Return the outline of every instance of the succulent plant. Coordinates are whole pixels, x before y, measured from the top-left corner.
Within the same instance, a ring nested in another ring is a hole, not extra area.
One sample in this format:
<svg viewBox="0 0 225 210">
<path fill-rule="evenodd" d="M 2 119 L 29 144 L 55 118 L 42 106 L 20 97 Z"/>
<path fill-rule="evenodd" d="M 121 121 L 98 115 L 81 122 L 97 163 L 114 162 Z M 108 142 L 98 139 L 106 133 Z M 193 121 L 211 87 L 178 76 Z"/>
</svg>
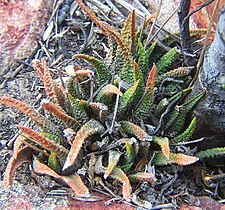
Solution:
<svg viewBox="0 0 225 210">
<path fill-rule="evenodd" d="M 101 177 L 110 186 L 120 194 L 120 189 L 124 199 L 130 202 L 132 191 L 132 183 L 145 181 L 153 185 L 156 180 L 154 172 L 144 170 L 147 164 L 151 164 L 155 166 L 160 165 L 174 164 L 187 165 L 198 161 L 198 157 L 185 154 L 176 153 L 176 145 L 171 143 L 176 143 L 180 141 L 188 141 L 192 136 L 196 123 L 196 117 L 192 120 L 189 126 L 185 129 L 186 117 L 205 93 L 200 93 L 188 101 L 183 102 L 185 95 L 191 90 L 186 88 L 190 79 L 190 68 L 184 67 L 168 70 L 178 54 L 177 50 L 173 48 L 156 60 L 153 60 L 155 48 L 160 48 L 155 42 L 145 50 L 141 32 L 151 20 L 149 17 L 137 31 L 135 24 L 135 12 L 133 11 L 128 17 L 121 32 L 101 21 L 80 1 L 76 1 L 82 9 L 110 40 L 110 51 L 104 60 L 83 54 L 77 54 L 72 57 L 76 59 L 84 59 L 92 65 L 94 69 L 84 69 L 69 65 L 66 69 L 68 77 L 66 89 L 59 85 L 52 79 L 46 61 L 33 60 L 33 65 L 44 85 L 47 99 L 43 99 L 41 106 L 48 115 L 43 115 L 36 111 L 30 106 L 19 100 L 5 96 L 0 96 L 0 103 L 18 109 L 40 126 L 38 131 L 21 125 L 17 126 L 21 132 L 14 145 L 14 153 L 7 167 L 4 179 L 5 186 L 12 184 L 14 172 L 23 162 L 31 162 L 35 172 L 48 175 L 64 181 L 74 192 L 78 196 L 89 196 L 89 191 L 95 186 L 95 176 Z M 120 184 L 113 186 L 114 180 L 118 181 Z"/>
</svg>

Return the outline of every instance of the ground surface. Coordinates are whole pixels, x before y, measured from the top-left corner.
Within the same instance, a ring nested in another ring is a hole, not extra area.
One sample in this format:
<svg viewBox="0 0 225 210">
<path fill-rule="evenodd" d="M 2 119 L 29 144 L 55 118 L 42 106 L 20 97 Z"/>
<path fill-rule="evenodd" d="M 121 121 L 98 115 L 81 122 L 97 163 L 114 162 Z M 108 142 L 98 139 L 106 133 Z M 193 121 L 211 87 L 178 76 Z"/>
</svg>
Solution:
<svg viewBox="0 0 225 210">
<path fill-rule="evenodd" d="M 0 79 L 0 95 L 7 95 L 21 100 L 38 108 L 40 101 L 44 96 L 43 89 L 43 85 L 35 72 L 29 65 L 33 58 L 37 58 L 48 57 L 53 77 L 57 79 L 60 69 L 63 74 L 63 68 L 67 65 L 74 62 L 70 60 L 73 55 L 79 52 L 85 42 L 83 28 L 75 23 L 73 27 L 64 22 L 59 28 L 58 34 L 59 38 L 50 38 L 34 55 L 27 59 L 25 64 L 18 64 L 4 74 Z M 115 203 L 107 208 L 103 203 L 111 198 L 105 197 L 105 201 L 100 203 L 95 203 L 77 202 L 66 194 L 58 195 L 49 195 L 48 193 L 58 189 L 63 189 L 60 185 L 46 176 L 38 176 L 32 173 L 28 166 L 23 166 L 16 174 L 16 180 L 11 190 L 4 188 L 0 181 L 0 209 L 88 209 L 131 209 L 132 206 Z M 150 201 L 155 206 L 164 205 L 160 207 L 175 208 L 179 205 L 186 203 L 192 205 L 197 205 L 204 206 L 208 201 L 208 206 L 217 206 L 219 210 L 222 206 L 208 198 L 204 199 L 195 200 L 195 198 L 190 199 L 190 195 L 201 196 L 205 195 L 220 199 L 218 195 L 204 189 L 205 187 L 201 180 L 200 172 L 204 166 L 200 164 L 193 166 L 187 167 L 182 171 L 177 167 L 161 168 L 157 173 L 159 179 L 154 188 L 146 188 L 143 184 L 143 199 Z M 18 124 L 25 124 L 29 120 L 20 113 L 7 107 L 0 106 L 0 120 L 1 124 L 0 131 L 0 177 L 2 181 L 7 162 L 12 154 L 11 147 L 14 140 L 18 131 L 15 126 Z M 88 20 L 82 16 L 78 16 L 85 27 L 89 40 L 84 49 L 85 53 L 93 52 L 98 56 L 105 56 L 103 51 L 105 39 L 100 35 L 96 34 L 91 36 L 91 26 Z M 54 63 L 60 56 L 64 57 L 54 64 Z M 82 65 L 86 67 L 85 63 L 78 63 Z M 63 34 L 60 38 L 59 33 Z"/>
</svg>

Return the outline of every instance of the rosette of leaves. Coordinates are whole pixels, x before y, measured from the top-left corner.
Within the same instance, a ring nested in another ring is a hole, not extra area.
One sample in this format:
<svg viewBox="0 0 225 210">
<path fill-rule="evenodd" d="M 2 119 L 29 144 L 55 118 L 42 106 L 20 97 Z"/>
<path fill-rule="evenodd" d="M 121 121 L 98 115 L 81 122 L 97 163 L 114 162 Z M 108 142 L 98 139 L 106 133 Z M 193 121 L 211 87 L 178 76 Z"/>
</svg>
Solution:
<svg viewBox="0 0 225 210">
<path fill-rule="evenodd" d="M 46 62 L 37 60 L 33 61 L 33 65 L 44 85 L 47 97 L 41 104 L 42 109 L 49 114 L 43 115 L 27 104 L 19 100 L 5 96 L 0 96 L 0 103 L 18 109 L 40 126 L 40 130 L 36 130 L 20 125 L 18 127 L 21 133 L 14 144 L 14 153 L 7 167 L 4 179 L 5 186 L 12 184 L 14 172 L 22 163 L 31 162 L 35 173 L 44 174 L 64 181 L 74 192 L 78 196 L 84 197 L 89 196 L 89 192 L 94 188 L 96 183 L 104 183 L 95 180 L 100 177 L 115 191 L 127 201 L 131 201 L 132 183 L 145 181 L 153 185 L 156 179 L 154 172 L 144 170 L 147 164 L 160 165 L 174 164 L 187 165 L 197 161 L 199 157 L 176 153 L 176 146 L 169 144 L 190 140 L 196 125 L 196 118 L 193 119 L 188 127 L 184 129 L 186 116 L 194 107 L 196 103 L 200 100 L 204 93 L 200 93 L 188 101 L 182 103 L 184 96 L 190 89 L 185 89 L 189 76 L 189 68 L 181 67 L 172 70 L 168 70 L 177 56 L 177 52 L 174 48 L 155 60 L 151 60 L 158 43 L 155 42 L 145 50 L 141 33 L 152 19 L 151 17 L 136 30 L 134 11 L 130 14 L 124 24 L 123 29 L 119 32 L 104 22 L 99 21 L 97 17 L 79 0 L 78 3 L 82 9 L 110 40 L 110 51 L 104 61 L 84 54 L 74 55 L 74 59 L 83 59 L 93 65 L 94 69 L 84 69 L 71 66 L 67 67 L 68 80 L 66 89 L 56 83 L 52 78 Z M 118 181 L 118 185 L 112 184 L 114 180 Z"/>
</svg>

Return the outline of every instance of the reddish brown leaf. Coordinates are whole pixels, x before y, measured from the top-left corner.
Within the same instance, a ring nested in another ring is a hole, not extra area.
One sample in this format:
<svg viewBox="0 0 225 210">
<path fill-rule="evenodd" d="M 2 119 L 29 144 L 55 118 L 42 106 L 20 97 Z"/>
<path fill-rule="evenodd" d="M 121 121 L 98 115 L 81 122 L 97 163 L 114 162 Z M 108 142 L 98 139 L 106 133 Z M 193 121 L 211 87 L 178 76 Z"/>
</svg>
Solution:
<svg viewBox="0 0 225 210">
<path fill-rule="evenodd" d="M 74 128 L 78 128 L 77 127 L 79 124 L 75 119 L 65 113 L 65 112 L 59 105 L 52 103 L 47 100 L 42 100 L 41 106 L 46 110 L 52 113 L 57 117 L 64 122 L 68 124 L 68 126 L 70 126 Z"/>
<path fill-rule="evenodd" d="M 115 179 L 123 184 L 122 189 L 123 197 L 125 200 L 129 202 L 131 199 L 131 189 L 130 182 L 127 176 L 120 168 L 116 167 L 115 167 L 111 173 L 110 176 L 111 178 Z"/>
<path fill-rule="evenodd" d="M 31 63 L 33 64 L 33 68 L 36 70 L 39 75 L 39 76 L 44 84 L 45 90 L 46 93 L 53 102 L 57 102 L 58 103 L 62 106 L 64 104 L 65 98 L 65 97 L 62 90 L 61 90 L 53 80 L 51 76 L 50 72 L 47 66 L 47 64 L 45 60 L 43 60 L 40 62 L 39 60 L 35 60 Z"/>
<path fill-rule="evenodd" d="M 18 152 L 20 150 L 23 144 L 23 141 L 26 141 L 27 138 L 21 135 L 19 135 L 16 139 L 13 145 L 13 155 L 16 160 Z"/>
<path fill-rule="evenodd" d="M 45 174 L 54 177 L 54 178 L 63 180 L 75 193 L 77 196 L 82 197 L 87 197 L 89 196 L 89 192 L 87 187 L 84 184 L 79 176 L 80 175 L 75 174 L 68 176 L 61 176 L 56 173 L 56 172 L 51 169 L 46 165 L 42 163 L 36 159 L 34 159 L 33 163 L 33 167 L 35 172 L 41 174 Z"/>
<path fill-rule="evenodd" d="M 45 128 L 51 131 L 54 126 L 51 122 L 46 119 L 32 108 L 32 107 L 25 103 L 21 101 L 10 97 L 4 96 L 0 96 L 0 104 L 6 105 L 7 106 L 15 108 L 21 112 L 25 115 L 29 117 L 34 121 Z"/>
<path fill-rule="evenodd" d="M 29 128 L 25 127 L 21 125 L 18 125 L 19 129 L 26 135 L 34 140 L 34 141 L 45 149 L 49 151 L 54 151 L 52 152 L 58 153 L 56 154 L 62 157 L 65 157 L 68 153 L 69 151 L 64 147 L 45 137 L 41 134 L 36 131 L 33 130 Z"/>
<path fill-rule="evenodd" d="M 123 39 L 119 33 L 112 27 L 106 23 L 98 20 L 98 19 L 94 13 L 88 8 L 85 5 L 81 0 L 77 0 L 77 2 L 81 8 L 88 16 L 98 27 L 98 28 L 102 30 L 103 33 L 107 36 L 111 36 L 114 38 L 121 49 L 122 52 L 125 60 L 132 60 L 128 47 Z"/>
<path fill-rule="evenodd" d="M 157 73 L 157 68 L 156 64 L 154 64 L 149 74 L 146 84 L 146 88 L 149 92 L 153 92 L 153 91 L 155 84 Z"/>
<path fill-rule="evenodd" d="M 120 96 L 124 95 L 123 94 L 115 85 L 109 84 L 105 86 L 104 86 L 101 91 L 101 94 L 104 95 L 111 95 L 116 94 Z"/>
<path fill-rule="evenodd" d="M 186 154 L 171 154 L 170 156 L 170 160 L 174 163 L 176 163 L 180 165 L 189 165 L 193 163 L 194 163 L 199 160 L 198 157 L 185 155 Z"/>
<path fill-rule="evenodd" d="M 18 168 L 25 163 L 30 163 L 32 158 L 32 149 L 26 146 L 26 147 L 23 148 L 18 150 L 19 151 L 15 150 L 13 155 L 10 159 L 7 165 L 7 167 L 5 173 L 3 182 L 4 186 L 7 186 L 12 185 L 14 176 L 15 173 Z"/>
<path fill-rule="evenodd" d="M 73 165 L 83 144 L 85 139 L 90 136 L 94 134 L 100 133 L 104 132 L 105 129 L 104 128 L 99 122 L 93 119 L 91 119 L 91 120 L 84 124 L 81 128 L 77 133 L 74 140 L 73 139 L 73 144 L 70 150 L 65 163 L 63 169 L 64 170 Z"/>
</svg>

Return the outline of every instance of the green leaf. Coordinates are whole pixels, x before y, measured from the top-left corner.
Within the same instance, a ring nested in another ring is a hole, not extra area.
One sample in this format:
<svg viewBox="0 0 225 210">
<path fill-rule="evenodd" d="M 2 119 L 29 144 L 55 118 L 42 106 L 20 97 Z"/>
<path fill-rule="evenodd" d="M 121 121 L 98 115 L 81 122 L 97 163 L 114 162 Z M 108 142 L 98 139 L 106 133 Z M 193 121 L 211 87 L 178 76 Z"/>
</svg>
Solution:
<svg viewBox="0 0 225 210">
<path fill-rule="evenodd" d="M 165 54 L 158 60 L 156 64 L 158 69 L 159 74 L 160 73 L 163 72 L 171 65 L 174 60 L 177 53 L 177 52 L 176 48 L 173 48 Z"/>
<path fill-rule="evenodd" d="M 58 174 L 62 173 L 61 172 L 61 166 L 58 158 L 57 157 L 56 153 L 52 152 L 51 152 L 48 158 L 48 166 Z"/>
<path fill-rule="evenodd" d="M 57 143 L 65 147 L 69 146 L 68 145 L 66 139 L 62 139 L 64 138 L 58 136 L 54 134 L 44 132 L 40 133 L 45 137 L 56 142 Z"/>
<path fill-rule="evenodd" d="M 135 92 L 134 101 L 139 101 L 141 98 L 143 94 L 145 87 L 144 81 L 143 74 L 140 69 L 137 63 L 135 61 L 134 64 L 134 82 L 139 81 L 138 88 L 137 86 L 137 91 Z"/>
<path fill-rule="evenodd" d="M 215 148 L 211 148 L 204 151 L 201 151 L 196 154 L 196 155 L 199 159 L 212 158 L 220 156 L 224 156 L 225 154 L 225 147 L 219 147 Z"/>
<path fill-rule="evenodd" d="M 134 112 L 134 114 L 137 118 L 145 120 L 147 119 L 150 112 L 153 106 L 154 99 L 152 90 L 150 93 L 150 91 L 146 91 L 146 94 L 145 94 L 143 99 L 139 106 L 138 107 Z"/>
<path fill-rule="evenodd" d="M 191 122 L 187 129 L 179 135 L 172 140 L 175 143 L 182 141 L 189 141 L 193 134 L 196 128 L 196 126 L 197 122 L 196 117 L 194 117 Z"/>
<path fill-rule="evenodd" d="M 139 50 L 138 53 L 138 63 L 140 67 L 140 68 L 144 75 L 148 75 L 147 74 L 149 70 L 148 61 L 148 57 L 143 45 L 141 41 L 140 40 L 139 38 L 138 43 Z"/>
<path fill-rule="evenodd" d="M 81 58 L 89 62 L 90 63 L 95 67 L 99 85 L 105 84 L 110 82 L 112 78 L 112 73 L 107 67 L 104 62 L 94 57 L 88 55 L 82 54 L 77 54 L 72 57 L 77 58 Z"/>
<path fill-rule="evenodd" d="M 204 96 L 205 92 L 202 92 L 193 97 L 189 100 L 181 105 L 175 107 L 171 113 L 169 115 L 169 119 L 166 124 L 165 128 L 167 132 L 172 132 L 177 135 L 177 133 L 179 133 L 182 131 L 185 121 L 186 116 L 194 107 L 201 99 Z"/>
<path fill-rule="evenodd" d="M 199 160 L 199 158 L 194 156 L 190 156 L 183 154 L 177 153 L 179 154 L 171 153 L 169 159 L 165 157 L 165 155 L 161 152 L 158 153 L 155 153 L 154 159 L 153 160 L 153 164 L 158 165 L 166 165 L 176 163 L 174 164 L 183 165 L 189 165 L 193 163 L 194 163 Z"/>
<path fill-rule="evenodd" d="M 133 105 L 135 97 L 136 92 L 138 87 L 139 81 L 139 80 L 135 82 L 133 86 L 132 86 L 124 93 L 122 97 L 120 97 L 120 100 L 118 108 L 118 115 L 121 116 L 119 115 L 124 115 L 127 110 L 130 111 L 130 110 Z"/>
<path fill-rule="evenodd" d="M 120 139 L 121 143 L 124 143 L 125 145 L 124 161 L 122 165 L 120 167 L 124 172 L 128 172 L 131 168 L 134 162 L 134 158 L 136 157 L 138 151 L 137 150 L 136 143 L 137 145 L 137 140 L 134 138 L 127 138 L 129 139 L 122 138 L 124 139 Z"/>
<path fill-rule="evenodd" d="M 85 112 L 81 107 L 80 104 L 80 100 L 76 98 L 75 98 L 71 95 L 69 93 L 69 99 L 71 104 L 73 116 L 77 121 L 81 123 L 86 119 L 87 119 L 87 116 Z"/>
<path fill-rule="evenodd" d="M 122 80 L 130 85 L 134 83 L 134 79 L 133 77 L 134 71 L 133 60 L 129 60 L 128 62 L 123 63 L 123 66 L 119 72 L 119 76 Z"/>
<path fill-rule="evenodd" d="M 67 85 L 68 94 L 72 96 L 74 98 L 79 98 L 80 96 L 79 92 L 78 79 L 75 77 L 69 77 Z"/>
<path fill-rule="evenodd" d="M 153 42 L 151 46 L 146 50 L 146 55 L 149 62 L 150 57 L 151 58 L 153 54 L 153 52 L 157 44 L 157 41 L 156 41 L 154 42 Z"/>
<path fill-rule="evenodd" d="M 185 108 L 186 112 L 188 112 L 192 111 L 192 110 L 196 105 L 203 97 L 205 95 L 205 91 L 204 91 L 202 92 L 201 92 L 196 95 L 189 100 L 185 102 L 182 106 Z"/>
<path fill-rule="evenodd" d="M 139 140 L 144 141 L 151 141 L 152 139 L 152 137 L 147 134 L 143 129 L 131 122 L 127 121 L 120 121 L 121 126 L 125 133 L 132 135 L 138 138 Z"/>
</svg>

